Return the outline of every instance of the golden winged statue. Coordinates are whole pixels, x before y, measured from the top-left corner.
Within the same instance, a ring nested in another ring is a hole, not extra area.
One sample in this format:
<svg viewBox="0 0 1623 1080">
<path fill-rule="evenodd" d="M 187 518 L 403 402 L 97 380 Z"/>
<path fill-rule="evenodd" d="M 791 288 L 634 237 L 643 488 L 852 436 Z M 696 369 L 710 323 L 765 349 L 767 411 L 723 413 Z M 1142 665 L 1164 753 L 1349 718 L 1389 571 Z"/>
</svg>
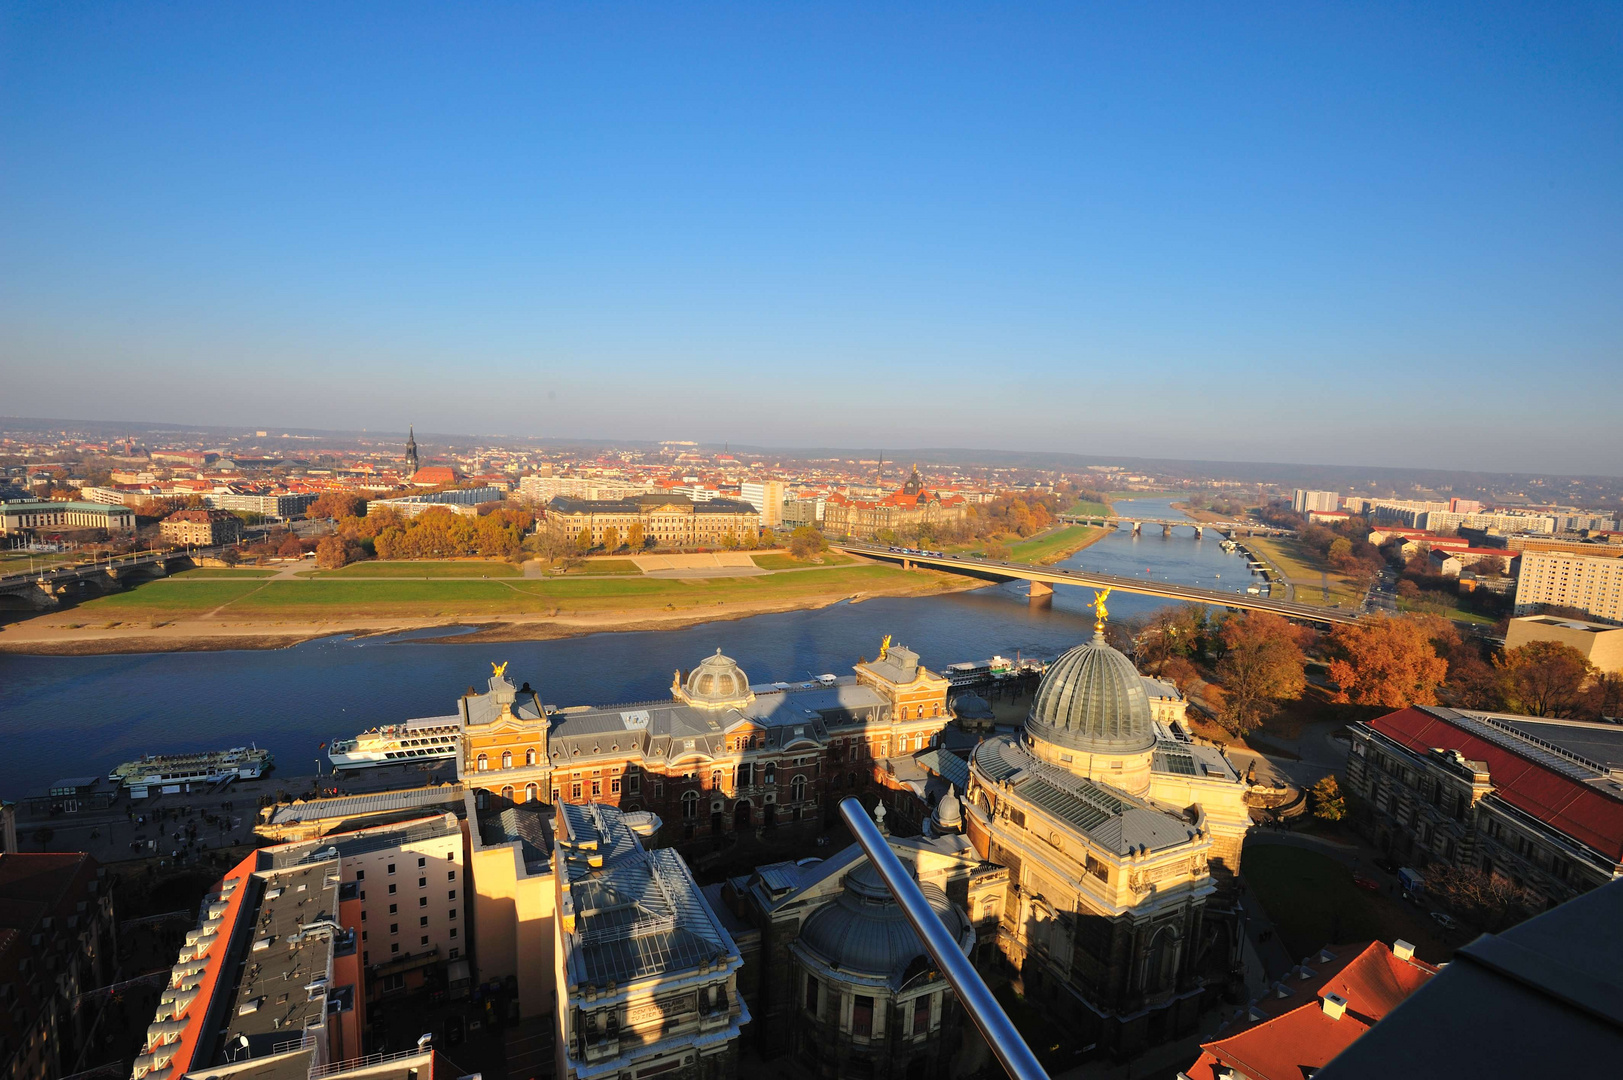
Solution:
<svg viewBox="0 0 1623 1080">
<path fill-rule="evenodd" d="M 1095 591 L 1095 599 L 1093 603 L 1087 606 L 1093 607 L 1096 613 L 1096 632 L 1102 633 L 1108 616 L 1106 601 L 1112 589 L 1107 588 Z"/>
<path fill-rule="evenodd" d="M 887 657 L 889 647 L 893 636 L 887 634 L 882 641 L 878 659 L 882 661 Z"/>
<path fill-rule="evenodd" d="M 498 664 L 492 662 L 493 673 L 493 677 L 498 678 L 504 678 L 507 667 L 509 662 L 505 662 Z"/>
</svg>

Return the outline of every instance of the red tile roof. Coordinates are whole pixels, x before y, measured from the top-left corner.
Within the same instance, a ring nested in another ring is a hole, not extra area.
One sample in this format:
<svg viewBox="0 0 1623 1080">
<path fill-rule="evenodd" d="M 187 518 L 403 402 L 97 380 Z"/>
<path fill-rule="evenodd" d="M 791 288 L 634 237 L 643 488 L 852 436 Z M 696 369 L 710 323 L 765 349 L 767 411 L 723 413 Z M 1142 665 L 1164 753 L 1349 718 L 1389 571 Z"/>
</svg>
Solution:
<svg viewBox="0 0 1623 1080">
<path fill-rule="evenodd" d="M 1272 991 L 1250 1008 L 1264 1017 L 1221 1039 L 1203 1044 L 1201 1057 L 1184 1073 L 1192 1080 L 1215 1080 L 1219 1065 L 1238 1070 L 1253 1080 L 1300 1080 L 1305 1071 L 1322 1067 L 1437 973 L 1437 968 L 1414 959 L 1399 960 L 1388 946 L 1377 941 L 1362 945 L 1331 946 L 1326 951 L 1333 957 L 1323 961 L 1310 960 L 1305 980 L 1299 967 L 1279 983 L 1290 992 L 1283 999 Z M 1335 1019 L 1324 1012 L 1322 1001 L 1326 993 L 1336 994 L 1347 1001 L 1345 1014 Z"/>
<path fill-rule="evenodd" d="M 1614 860 L 1623 861 L 1623 801 L 1578 779 L 1566 776 L 1510 749 L 1473 734 L 1423 709 L 1413 707 L 1369 721 L 1369 727 L 1411 750 L 1424 754 L 1429 749 L 1458 750 L 1467 759 L 1487 762 L 1497 797 Z"/>
</svg>

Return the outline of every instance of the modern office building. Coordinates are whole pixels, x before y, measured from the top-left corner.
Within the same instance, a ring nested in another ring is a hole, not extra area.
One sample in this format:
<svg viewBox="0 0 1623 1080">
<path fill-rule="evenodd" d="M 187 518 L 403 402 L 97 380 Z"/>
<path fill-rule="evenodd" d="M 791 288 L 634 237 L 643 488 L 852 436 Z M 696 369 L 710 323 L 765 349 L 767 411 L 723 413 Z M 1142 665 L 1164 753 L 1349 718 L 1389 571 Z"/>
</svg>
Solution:
<svg viewBox="0 0 1623 1080">
<path fill-rule="evenodd" d="M 1331 491 L 1296 489 L 1293 494 L 1292 507 L 1295 512 L 1305 515 L 1314 511 L 1335 511 L 1340 509 L 1341 499 L 1339 493 Z"/>
<path fill-rule="evenodd" d="M 783 510 L 785 499 L 785 484 L 780 480 L 765 480 L 761 481 L 746 481 L 740 485 L 740 500 L 757 508 L 762 528 L 780 528 L 783 523 Z"/>
<path fill-rule="evenodd" d="M 1524 551 L 1520 557 L 1515 605 L 1515 615 L 1539 614 L 1545 605 L 1575 609 L 1595 618 L 1623 623 L 1623 559 L 1547 551 Z"/>
</svg>

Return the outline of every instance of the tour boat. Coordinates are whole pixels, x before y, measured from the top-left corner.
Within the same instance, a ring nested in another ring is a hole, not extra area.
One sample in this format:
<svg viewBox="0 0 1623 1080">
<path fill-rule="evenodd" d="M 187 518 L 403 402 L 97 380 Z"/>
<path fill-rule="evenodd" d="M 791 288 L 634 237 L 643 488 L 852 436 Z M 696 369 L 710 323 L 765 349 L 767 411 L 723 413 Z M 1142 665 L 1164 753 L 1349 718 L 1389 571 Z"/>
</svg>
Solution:
<svg viewBox="0 0 1623 1080">
<path fill-rule="evenodd" d="M 184 754 L 150 755 L 120 764 L 109 773 L 108 780 L 128 787 L 131 798 L 146 798 L 156 787 L 162 795 L 190 791 L 193 785 L 208 785 L 235 779 L 256 780 L 273 766 L 273 757 L 269 751 L 251 747 L 238 747 L 227 750 Z"/>
<path fill-rule="evenodd" d="M 462 729 L 459 715 L 414 719 L 370 729 L 351 739 L 333 740 L 328 751 L 328 757 L 335 771 L 340 771 L 433 760 L 453 759 L 457 756 Z"/>
</svg>

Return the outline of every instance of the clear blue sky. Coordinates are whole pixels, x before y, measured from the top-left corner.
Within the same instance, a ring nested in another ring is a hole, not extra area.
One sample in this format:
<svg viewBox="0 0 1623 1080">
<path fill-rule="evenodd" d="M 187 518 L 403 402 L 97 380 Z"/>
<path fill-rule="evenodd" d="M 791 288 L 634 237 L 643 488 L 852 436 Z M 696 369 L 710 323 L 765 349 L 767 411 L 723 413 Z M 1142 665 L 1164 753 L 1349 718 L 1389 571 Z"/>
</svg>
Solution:
<svg viewBox="0 0 1623 1080">
<path fill-rule="evenodd" d="M 795 445 L 1000 447 L 1241 459 L 1623 472 L 1623 8 L 1616 4 L 918 4 L 10 4 L 0 11 L 0 415 L 683 439 Z"/>
</svg>

